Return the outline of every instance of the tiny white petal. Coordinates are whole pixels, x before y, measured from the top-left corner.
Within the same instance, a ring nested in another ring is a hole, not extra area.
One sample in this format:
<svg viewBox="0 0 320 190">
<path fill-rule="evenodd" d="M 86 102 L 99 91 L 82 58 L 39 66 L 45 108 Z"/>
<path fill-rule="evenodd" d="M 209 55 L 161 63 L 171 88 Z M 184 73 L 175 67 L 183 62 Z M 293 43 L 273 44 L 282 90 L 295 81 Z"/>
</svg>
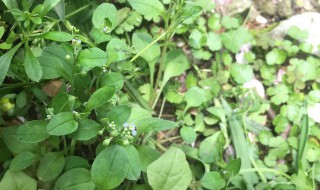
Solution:
<svg viewBox="0 0 320 190">
<path fill-rule="evenodd" d="M 255 90 L 260 97 L 264 98 L 265 96 L 265 90 L 263 85 L 260 81 L 256 79 L 253 79 L 247 82 L 243 85 L 244 88 L 251 89 Z"/>
</svg>

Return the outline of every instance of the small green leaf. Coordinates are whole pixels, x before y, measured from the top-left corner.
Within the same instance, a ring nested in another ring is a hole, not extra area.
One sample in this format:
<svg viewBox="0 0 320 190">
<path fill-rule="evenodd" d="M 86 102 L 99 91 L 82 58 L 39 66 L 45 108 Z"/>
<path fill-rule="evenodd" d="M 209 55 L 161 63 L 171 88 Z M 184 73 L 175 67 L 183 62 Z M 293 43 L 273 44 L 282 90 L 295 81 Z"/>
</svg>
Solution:
<svg viewBox="0 0 320 190">
<path fill-rule="evenodd" d="M 59 176 L 63 169 L 65 164 L 65 159 L 62 153 L 58 152 L 50 152 L 46 154 L 41 158 L 37 171 L 37 175 L 40 180 L 44 182 L 47 182 L 52 180 Z"/>
<path fill-rule="evenodd" d="M 219 190 L 225 187 L 226 182 L 225 181 L 222 176 L 221 176 L 219 172 L 213 171 L 211 172 L 205 173 L 201 180 L 201 182 L 202 186 L 208 189 L 213 190 Z"/>
<path fill-rule="evenodd" d="M 141 0 L 128 0 L 128 1 L 133 9 L 134 9 L 141 14 L 145 16 L 152 17 L 154 17 L 153 18 L 158 16 L 165 12 L 164 6 L 162 4 L 159 0 L 147 0 L 149 1 Z"/>
<path fill-rule="evenodd" d="M 102 128 L 100 124 L 93 120 L 88 119 L 84 119 L 79 121 L 79 125 L 77 130 L 69 135 L 72 139 L 86 141 L 84 140 L 89 140 L 95 137 Z"/>
<path fill-rule="evenodd" d="M 9 51 L 0 57 L 0 85 L 2 85 L 2 83 L 5 78 L 7 73 L 13 57 L 16 52 L 22 44 L 21 43 L 17 45 Z"/>
<path fill-rule="evenodd" d="M 153 162 L 161 156 L 161 153 L 157 151 L 157 150 L 145 145 L 141 145 L 143 146 L 138 146 L 137 148 L 139 155 L 140 158 L 142 171 L 145 172 L 147 171 L 147 167 Z"/>
<path fill-rule="evenodd" d="M 131 108 L 125 105 L 120 105 L 113 108 L 107 113 L 107 117 L 109 121 L 113 121 L 118 127 L 123 125 L 129 119 L 131 112 Z"/>
<path fill-rule="evenodd" d="M 90 169 L 91 167 L 91 165 L 89 164 L 87 159 L 77 156 L 69 156 L 65 158 L 65 164 L 64 171 L 66 171 L 76 168 L 81 168 Z"/>
<path fill-rule="evenodd" d="M 238 29 L 222 33 L 221 36 L 222 42 L 225 47 L 231 51 L 231 52 L 236 53 L 239 51 L 241 46 L 251 41 L 252 37 L 253 38 L 249 30 L 243 27 L 239 27 Z"/>
<path fill-rule="evenodd" d="M 241 159 L 239 158 L 237 159 L 231 160 L 228 164 L 225 169 L 231 172 L 233 176 L 237 175 L 239 173 L 241 166 Z"/>
<path fill-rule="evenodd" d="M 90 173 L 87 169 L 81 168 L 75 168 L 66 172 L 59 177 L 55 184 L 55 189 L 60 190 L 78 190 L 82 189 L 89 190 L 95 190 L 95 185 L 91 179 Z"/>
<path fill-rule="evenodd" d="M 266 54 L 266 60 L 268 65 L 283 64 L 286 59 L 286 52 L 283 50 L 279 50 L 281 49 L 274 48 L 273 50 Z"/>
<path fill-rule="evenodd" d="M 106 25 L 107 27 L 106 19 L 111 23 L 111 27 L 109 26 L 107 26 L 111 29 L 112 29 L 116 26 L 117 22 L 117 11 L 116 7 L 112 4 L 108 3 L 102 3 L 97 7 L 93 13 L 92 18 L 92 22 L 94 27 L 102 30 Z"/>
<path fill-rule="evenodd" d="M 25 106 L 27 101 L 26 93 L 24 90 L 22 91 L 17 95 L 16 102 L 17 107 L 22 108 Z"/>
<path fill-rule="evenodd" d="M 165 152 L 162 156 L 152 163 L 147 167 L 147 171 L 148 181 L 151 187 L 155 190 L 166 190 L 187 189 L 192 179 L 192 174 L 187 161 L 185 155 L 183 151 L 177 148 L 171 148 Z"/>
<path fill-rule="evenodd" d="M 118 91 L 119 90 L 122 89 L 124 85 L 124 76 L 122 74 L 114 72 L 110 72 L 108 73 L 101 78 L 100 85 L 102 87 L 109 85 L 111 86 L 111 85 L 116 87 Z"/>
<path fill-rule="evenodd" d="M 88 48 L 90 49 L 86 49 L 80 52 L 79 56 L 77 58 L 77 63 L 81 65 L 82 66 L 84 71 L 88 71 L 92 69 L 94 67 L 103 66 L 107 66 L 108 58 L 108 54 L 104 51 L 98 48 Z"/>
<path fill-rule="evenodd" d="M 128 163 L 129 167 L 128 168 L 128 172 L 126 178 L 126 179 L 133 180 L 138 180 L 141 174 L 141 164 L 138 152 L 135 147 L 131 145 L 131 146 L 124 147 L 127 153 L 129 161 Z"/>
<path fill-rule="evenodd" d="M 58 136 L 65 135 L 69 134 L 77 130 L 78 126 L 78 123 L 74 118 L 73 114 L 68 112 L 61 112 L 56 115 L 54 115 L 47 126 L 47 130 L 50 135 Z"/>
<path fill-rule="evenodd" d="M 18 139 L 23 142 L 28 143 L 35 143 L 43 141 L 50 137 L 50 136 L 47 131 L 46 126 L 47 126 L 47 122 L 46 121 L 38 120 L 32 120 L 34 121 L 29 121 L 20 126 L 19 127 L 14 135 Z"/>
<path fill-rule="evenodd" d="M 106 86 L 99 89 L 92 94 L 89 99 L 86 106 L 86 111 L 91 111 L 91 110 L 99 107 L 107 103 L 112 97 L 115 93 L 116 89 L 114 86 Z"/>
<path fill-rule="evenodd" d="M 114 53 L 118 56 L 117 57 L 116 61 L 119 61 L 127 59 L 131 56 L 131 50 L 130 48 L 124 41 L 117 38 L 112 38 L 108 44 L 107 47 L 107 52 L 110 53 Z"/>
<path fill-rule="evenodd" d="M 207 44 L 208 48 L 212 51 L 217 51 L 221 49 L 222 47 L 222 43 L 221 39 L 219 35 L 213 32 L 209 32 L 208 35 L 207 40 Z"/>
<path fill-rule="evenodd" d="M 201 105 L 204 101 L 205 100 L 204 97 L 203 89 L 200 89 L 200 88 L 196 86 L 191 88 L 186 92 L 185 97 L 185 99 L 187 103 L 186 109 L 189 109 L 191 107 L 197 107 Z"/>
<path fill-rule="evenodd" d="M 37 181 L 29 176 L 22 172 L 17 172 L 17 173 L 10 170 L 8 170 L 4 175 L 0 183 L 0 189 L 7 190 L 37 190 Z"/>
<path fill-rule="evenodd" d="M 48 32 L 43 34 L 38 37 L 43 38 L 50 40 L 60 42 L 70 42 L 73 38 L 74 37 L 70 34 L 65 32 L 55 31 L 50 31 L 52 32 Z"/>
<path fill-rule="evenodd" d="M 57 114 L 61 112 L 72 112 L 76 97 L 73 96 L 66 93 L 62 93 L 57 95 L 56 95 L 51 102 L 51 108 L 55 109 L 54 110 L 54 114 Z"/>
<path fill-rule="evenodd" d="M 45 0 L 43 4 L 44 7 L 41 15 L 42 16 L 46 15 L 49 11 L 57 5 L 61 0 Z"/>
<path fill-rule="evenodd" d="M 243 84 L 249 81 L 253 78 L 254 75 L 252 67 L 250 65 L 242 64 L 233 64 L 230 69 L 230 73 L 234 80 L 239 84 Z"/>
<path fill-rule="evenodd" d="M 129 164 L 128 156 L 126 152 L 125 148 L 117 145 L 113 145 L 105 149 L 101 152 L 99 154 L 95 159 L 92 165 L 91 174 L 92 179 L 98 188 L 107 190 L 108 189 L 112 189 L 120 185 L 126 177 L 128 172 Z"/>
<path fill-rule="evenodd" d="M 197 136 L 193 128 L 191 127 L 182 127 L 180 131 L 180 134 L 183 140 L 188 143 L 193 143 L 196 139 Z"/>
<path fill-rule="evenodd" d="M 206 163 L 212 163 L 219 160 L 221 158 L 222 154 L 221 150 L 223 149 L 224 142 L 222 133 L 220 132 L 216 132 L 216 133 L 209 137 L 208 137 L 201 142 L 199 150 L 199 156 L 202 161 Z"/>
<path fill-rule="evenodd" d="M 178 124 L 174 122 L 157 118 L 144 118 L 134 122 L 136 125 L 138 130 L 138 134 L 140 134 L 144 132 L 148 132 L 152 130 L 155 131 L 160 131 L 165 130 L 172 129 L 178 126 Z"/>
<path fill-rule="evenodd" d="M 14 157 L 10 164 L 10 170 L 17 172 L 23 170 L 28 167 L 32 165 L 38 158 L 38 156 L 31 152 L 23 152 Z"/>
</svg>

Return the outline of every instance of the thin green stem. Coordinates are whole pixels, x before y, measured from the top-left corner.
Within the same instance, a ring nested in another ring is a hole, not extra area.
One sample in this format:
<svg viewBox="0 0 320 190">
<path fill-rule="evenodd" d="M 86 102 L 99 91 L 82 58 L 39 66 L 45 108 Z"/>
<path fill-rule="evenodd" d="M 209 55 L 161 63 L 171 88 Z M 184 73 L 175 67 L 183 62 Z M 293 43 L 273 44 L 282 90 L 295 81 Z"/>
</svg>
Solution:
<svg viewBox="0 0 320 190">
<path fill-rule="evenodd" d="M 65 16 L 66 19 L 78 13 L 91 6 L 91 4 L 88 4 L 84 6 L 79 8 L 79 9 L 76 10 L 70 13 Z M 62 20 L 57 21 L 59 22 Z"/>
<path fill-rule="evenodd" d="M 257 172 L 260 177 L 262 181 L 266 183 L 267 181 L 266 177 L 265 177 L 261 171 L 260 170 L 258 171 Z M 254 160 L 254 158 L 253 160 L 250 156 L 250 160 L 252 164 L 254 167 L 254 168 L 258 168 L 258 166 Z"/>
<path fill-rule="evenodd" d="M 291 177 L 288 175 L 280 171 L 274 169 L 266 168 L 247 168 L 249 169 L 244 169 L 240 170 L 241 175 L 242 174 L 245 173 L 256 172 L 261 171 L 259 172 L 264 172 L 278 174 L 283 176 L 289 180 L 291 180 Z"/>
<path fill-rule="evenodd" d="M 163 33 L 154 40 L 147 46 L 134 56 L 129 62 L 131 63 L 137 59 L 142 54 L 153 45 L 163 38 L 169 31 L 166 31 Z"/>
<path fill-rule="evenodd" d="M 67 145 L 66 138 L 65 136 L 62 136 L 63 145 L 64 147 L 63 151 L 66 156 L 68 149 Z"/>
<path fill-rule="evenodd" d="M 72 139 L 70 147 L 70 155 L 74 155 L 74 153 L 76 145 L 76 140 Z"/>
<path fill-rule="evenodd" d="M 159 114 L 158 118 L 161 118 L 164 108 L 164 106 L 166 102 L 166 96 L 163 100 Z"/>
</svg>

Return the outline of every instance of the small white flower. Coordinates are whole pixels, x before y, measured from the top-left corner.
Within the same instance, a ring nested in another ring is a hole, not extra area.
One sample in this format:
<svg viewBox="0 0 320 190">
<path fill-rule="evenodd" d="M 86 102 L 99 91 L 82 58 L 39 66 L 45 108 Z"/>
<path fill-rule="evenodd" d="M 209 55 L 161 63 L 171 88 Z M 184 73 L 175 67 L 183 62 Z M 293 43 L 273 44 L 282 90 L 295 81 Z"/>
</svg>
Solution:
<svg viewBox="0 0 320 190">
<path fill-rule="evenodd" d="M 263 85 L 260 81 L 256 79 L 254 79 L 250 80 L 251 81 L 245 83 L 243 86 L 244 88 L 251 89 L 255 90 L 260 97 L 264 98 L 265 96 L 265 90 Z"/>
<path fill-rule="evenodd" d="M 47 115 L 47 119 L 51 120 L 52 119 L 52 115 Z"/>
<path fill-rule="evenodd" d="M 308 116 L 312 119 L 315 121 L 313 122 L 320 123 L 320 103 L 317 103 L 313 105 L 309 105 L 308 108 Z"/>
</svg>

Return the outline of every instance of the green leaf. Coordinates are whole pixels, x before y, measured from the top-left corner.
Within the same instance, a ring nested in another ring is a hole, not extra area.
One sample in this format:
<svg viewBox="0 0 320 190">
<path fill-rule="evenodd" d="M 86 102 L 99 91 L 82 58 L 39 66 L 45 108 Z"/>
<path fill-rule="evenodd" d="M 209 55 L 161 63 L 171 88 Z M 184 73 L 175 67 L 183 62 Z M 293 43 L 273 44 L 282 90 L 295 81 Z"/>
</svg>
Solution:
<svg viewBox="0 0 320 190">
<path fill-rule="evenodd" d="M 4 33 L 4 27 L 2 25 L 0 28 L 0 38 L 1 40 Z"/>
<path fill-rule="evenodd" d="M 110 55 L 110 53 L 114 53 L 118 56 L 117 57 L 116 61 L 119 61 L 127 59 L 131 56 L 131 50 L 130 48 L 124 41 L 117 38 L 112 38 L 108 44 L 107 47 L 107 51 Z"/>
<path fill-rule="evenodd" d="M 111 35 L 107 34 L 101 29 L 96 28 L 92 28 L 91 32 L 90 30 L 90 35 L 95 42 L 99 44 L 110 40 L 112 37 Z"/>
<path fill-rule="evenodd" d="M 0 183 L 0 189 L 7 190 L 37 190 L 37 184 L 36 180 L 35 180 L 24 173 L 22 172 L 18 172 L 16 173 L 10 170 L 8 170 L 4 175 Z"/>
<path fill-rule="evenodd" d="M 166 66 L 165 66 L 163 78 L 162 87 L 164 87 L 167 82 L 168 82 L 170 78 L 179 76 L 183 74 L 183 72 L 187 70 L 190 66 L 187 58 L 182 50 L 176 49 L 174 50 L 172 50 L 166 54 L 165 62 Z"/>
<path fill-rule="evenodd" d="M 251 80 L 254 76 L 253 70 L 251 66 L 246 64 L 233 64 L 230 69 L 230 73 L 234 80 L 239 84 L 243 84 Z"/>
<path fill-rule="evenodd" d="M 99 107 L 107 103 L 112 97 L 115 93 L 116 89 L 114 86 L 106 86 L 99 89 L 92 94 L 89 99 L 86 106 L 86 111 L 91 111 L 91 110 Z"/>
<path fill-rule="evenodd" d="M 51 108 L 55 109 L 53 110 L 54 114 L 57 114 L 61 112 L 72 112 L 76 97 L 68 94 L 66 93 L 62 93 L 57 95 L 56 95 L 51 102 Z"/>
<path fill-rule="evenodd" d="M 41 15 L 44 16 L 53 8 L 62 0 L 45 0 L 43 4 L 44 8 Z"/>
<path fill-rule="evenodd" d="M 232 52 L 235 53 L 239 52 L 241 46 L 251 41 L 252 37 L 253 38 L 250 32 L 246 28 L 242 27 L 240 27 L 240 28 L 226 32 L 225 32 L 222 34 L 221 35 L 222 42 L 224 46 Z"/>
<path fill-rule="evenodd" d="M 158 16 L 165 12 L 164 6 L 162 4 L 159 0 L 147 0 L 149 1 L 141 0 L 128 0 L 128 1 L 132 8 L 141 14 L 145 16 L 152 17 L 154 17 L 153 18 Z"/>
<path fill-rule="evenodd" d="M 47 130 L 50 135 L 59 136 L 66 135 L 71 133 L 77 130 L 78 126 L 78 123 L 74 118 L 73 114 L 68 112 L 61 112 L 56 115 L 54 115 L 47 126 Z"/>
<path fill-rule="evenodd" d="M 286 102 L 289 98 L 289 90 L 287 86 L 283 84 L 279 84 L 274 87 L 270 87 L 267 89 L 267 93 L 269 96 L 273 96 L 271 98 L 271 100 L 274 104 L 279 105 Z"/>
<path fill-rule="evenodd" d="M 174 122 L 157 118 L 144 118 L 137 121 L 134 121 L 135 125 L 136 125 L 138 130 L 138 134 L 140 134 L 144 132 L 148 132 L 152 130 L 155 131 L 160 131 L 165 130 L 172 129 L 178 126 L 178 124 Z"/>
<path fill-rule="evenodd" d="M 108 54 L 104 51 L 98 48 L 88 48 L 90 49 L 86 49 L 80 52 L 79 56 L 77 58 L 77 63 L 81 65 L 82 66 L 84 71 L 88 71 L 92 69 L 94 67 L 103 66 L 107 66 L 108 58 Z"/>
<path fill-rule="evenodd" d="M 237 175 L 239 173 L 241 166 L 241 160 L 239 157 L 238 159 L 234 159 L 229 162 L 225 169 L 231 172 L 233 176 Z"/>
<path fill-rule="evenodd" d="M 85 141 L 93 138 L 97 135 L 100 130 L 102 130 L 102 126 L 100 124 L 93 120 L 88 119 L 84 119 L 79 121 L 79 125 L 77 130 L 69 135 L 72 139 Z"/>
<path fill-rule="evenodd" d="M 59 16 L 59 17 L 63 22 L 65 19 L 65 0 L 61 0 L 54 8 L 55 13 Z"/>
<path fill-rule="evenodd" d="M 197 107 L 201 105 L 204 101 L 205 99 L 203 90 L 196 86 L 194 86 L 187 91 L 185 95 L 185 99 L 187 103 L 186 110 L 192 107 Z"/>
<path fill-rule="evenodd" d="M 109 147 L 101 152 L 99 154 L 95 159 L 92 165 L 91 173 L 92 179 L 96 185 L 99 189 L 112 189 L 120 185 L 126 177 L 128 172 L 129 164 L 128 165 L 129 160 L 128 156 L 126 152 L 125 148 L 117 145 L 114 145 Z"/>
<path fill-rule="evenodd" d="M 42 75 L 42 79 L 53 79 L 57 78 L 62 77 L 70 81 L 72 77 L 72 66 L 74 62 L 73 49 L 72 45 L 66 44 L 62 44 L 64 45 L 52 45 L 45 48 L 43 50 L 41 55 L 38 59 L 42 68 L 43 73 Z M 69 58 L 71 59 L 66 59 L 67 56 L 71 57 Z"/>
<path fill-rule="evenodd" d="M 19 140 L 15 134 L 17 134 L 18 126 L 14 126 L 10 127 L 2 128 L 2 137 L 4 142 L 10 151 L 16 154 L 21 153 L 26 151 L 30 151 L 32 152 L 37 150 L 38 149 L 37 144 L 33 143 L 25 143 Z"/>
<path fill-rule="evenodd" d="M 122 74 L 115 72 L 110 72 L 106 74 L 101 78 L 100 85 L 102 87 L 109 85 L 115 86 L 117 90 L 119 90 L 123 88 L 124 84 L 124 76 Z"/>
<path fill-rule="evenodd" d="M 285 51 L 280 49 L 274 48 L 274 49 L 266 54 L 266 61 L 268 65 L 283 64 L 286 59 L 286 53 Z"/>
<path fill-rule="evenodd" d="M 128 164 L 128 172 L 126 178 L 126 179 L 133 180 L 137 181 L 139 178 L 141 174 L 141 164 L 138 151 L 137 151 L 135 147 L 131 145 L 131 146 L 124 147 L 127 153 L 129 161 Z"/>
<path fill-rule="evenodd" d="M 224 188 L 226 183 L 224 178 L 221 176 L 219 172 L 213 171 L 211 172 L 209 172 L 205 173 L 201 180 L 201 185 L 206 188 L 212 190 L 219 190 L 223 188 Z"/>
<path fill-rule="evenodd" d="M 46 154 L 41 158 L 37 171 L 37 175 L 40 180 L 44 182 L 47 182 L 52 180 L 59 176 L 63 169 L 65 164 L 65 159 L 62 153 L 58 152 L 50 152 Z"/>
<path fill-rule="evenodd" d="M 34 143 L 41 142 L 45 140 L 50 137 L 50 136 L 47 131 L 46 126 L 47 126 L 47 122 L 46 121 L 38 120 L 32 120 L 34 121 L 29 121 L 20 126 L 19 127 L 14 135 L 16 138 L 23 142 L 28 143 Z"/>
<path fill-rule="evenodd" d="M 26 104 L 27 100 L 26 93 L 24 90 L 20 92 L 17 96 L 16 100 L 16 104 L 18 108 L 23 108 Z"/>
<path fill-rule="evenodd" d="M 288 36 L 290 36 L 292 38 L 301 41 L 299 40 L 304 40 L 308 38 L 308 32 L 300 29 L 298 26 L 291 26 L 286 32 Z"/>
<path fill-rule="evenodd" d="M 213 136 L 208 137 L 201 142 L 199 149 L 199 156 L 202 161 L 206 163 L 212 163 L 218 161 L 222 156 L 222 154 L 221 150 L 223 149 L 224 142 L 222 133 L 219 131 L 212 135 Z"/>
<path fill-rule="evenodd" d="M 221 39 L 219 35 L 213 32 L 208 32 L 207 43 L 208 48 L 212 51 L 217 51 L 221 49 L 222 47 L 222 43 Z"/>
<path fill-rule="evenodd" d="M 143 146 L 138 146 L 137 148 L 139 155 L 140 158 L 142 171 L 145 172 L 147 171 L 147 167 L 153 162 L 161 156 L 161 153 L 157 151 L 157 150 L 145 145 L 141 145 Z"/>
<path fill-rule="evenodd" d="M 3 81 L 5 78 L 7 73 L 13 57 L 16 52 L 22 44 L 21 43 L 17 45 L 9 51 L 0 57 L 0 85 L 2 85 Z"/>
<path fill-rule="evenodd" d="M 61 42 L 70 42 L 73 38 L 74 37 L 70 34 L 65 32 L 55 31 L 50 31 L 52 32 L 48 32 L 43 34 L 39 36 L 39 38 L 43 38 L 54 41 Z"/>
<path fill-rule="evenodd" d="M 131 108 L 125 105 L 120 105 L 113 108 L 107 113 L 107 117 L 109 121 L 113 121 L 118 127 L 123 125 L 129 119 L 131 112 Z"/>
<path fill-rule="evenodd" d="M 154 73 L 155 65 L 160 55 L 160 48 L 158 44 L 156 43 L 155 43 L 144 51 L 141 55 L 142 58 L 145 59 L 149 66 L 150 72 L 152 74 Z M 132 42 L 133 46 L 137 52 L 143 51 L 149 44 L 153 41 L 151 36 L 147 33 L 135 32 L 132 37 Z"/>
<path fill-rule="evenodd" d="M 66 172 L 59 177 L 55 184 L 55 189 L 60 190 L 95 190 L 95 185 L 91 179 L 90 173 L 87 169 L 81 168 L 75 168 Z"/>
<path fill-rule="evenodd" d="M 112 29 L 116 26 L 117 22 L 117 11 L 116 7 L 112 4 L 108 3 L 102 3 L 97 7 L 93 13 L 92 18 L 92 22 L 94 27 L 100 29 L 101 29 L 108 25 L 107 24 L 106 21 L 107 19 L 111 24 L 111 26 L 108 26 L 111 30 Z"/>
<path fill-rule="evenodd" d="M 166 190 L 187 189 L 192 179 L 192 174 L 187 161 L 185 155 L 183 151 L 177 148 L 171 148 L 165 152 L 162 156 L 152 163 L 147 167 L 147 171 L 148 181 L 151 187 L 155 190 Z"/>
<path fill-rule="evenodd" d="M 32 165 L 38 158 L 39 157 L 35 154 L 31 152 L 24 152 L 19 154 L 13 158 L 10 164 L 10 170 L 17 172 L 23 170 L 28 167 Z"/>
<path fill-rule="evenodd" d="M 89 164 L 87 159 L 77 156 L 69 156 L 65 158 L 65 164 L 64 171 L 66 171 L 76 168 L 81 168 L 90 169 L 91 167 L 91 165 Z"/>
<path fill-rule="evenodd" d="M 186 142 L 191 144 L 192 143 L 195 141 L 197 136 L 193 128 L 191 127 L 182 127 L 180 130 L 180 134 L 183 140 Z"/>
<path fill-rule="evenodd" d="M 225 16 L 222 18 L 221 25 L 228 29 L 237 28 L 239 27 L 239 23 L 238 19 L 228 16 Z"/>
</svg>

